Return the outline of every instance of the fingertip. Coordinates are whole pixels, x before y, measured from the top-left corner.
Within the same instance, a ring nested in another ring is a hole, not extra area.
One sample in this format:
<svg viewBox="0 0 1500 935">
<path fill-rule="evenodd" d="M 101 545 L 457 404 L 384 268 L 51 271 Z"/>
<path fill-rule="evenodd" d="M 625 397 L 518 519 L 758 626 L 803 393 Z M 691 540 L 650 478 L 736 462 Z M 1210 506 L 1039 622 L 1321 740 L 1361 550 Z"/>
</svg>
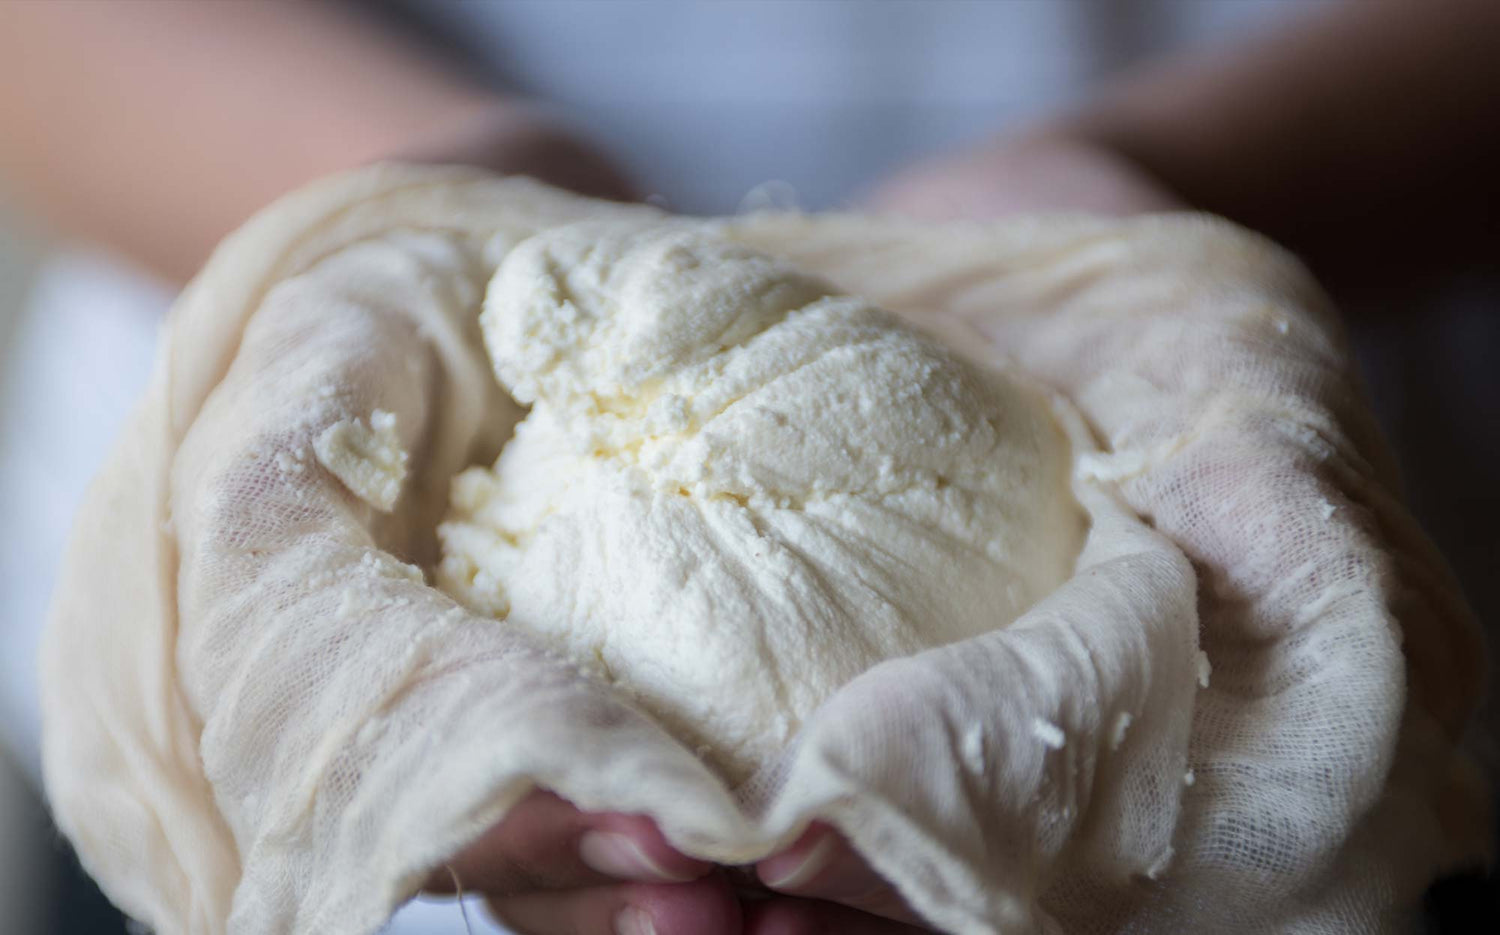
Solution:
<svg viewBox="0 0 1500 935">
<path fill-rule="evenodd" d="M 579 838 L 579 853 L 584 863 L 602 873 L 622 879 L 644 882 L 679 883 L 699 879 L 711 871 L 713 864 L 683 854 L 670 844 L 653 821 L 645 816 L 607 814 L 598 816 L 592 828 Z"/>
<path fill-rule="evenodd" d="M 825 825 L 813 825 L 787 850 L 760 863 L 756 873 L 767 887 L 776 892 L 835 903 L 894 919 L 910 919 L 914 916 L 898 892 L 865 861 L 836 829 Z"/>
<path fill-rule="evenodd" d="M 598 830 L 591 830 L 581 835 L 578 845 L 579 858 L 584 864 L 597 872 L 616 879 L 644 882 L 682 883 L 696 879 L 707 872 L 707 867 L 673 852 L 669 853 L 657 848 L 655 855 L 642 840 L 642 836 L 621 832 Z"/>
<path fill-rule="evenodd" d="M 792 892 L 799 892 L 823 874 L 836 857 L 839 850 L 840 839 L 836 831 L 824 824 L 814 823 L 787 849 L 757 863 L 755 869 L 760 881 L 773 890 Z"/>
</svg>

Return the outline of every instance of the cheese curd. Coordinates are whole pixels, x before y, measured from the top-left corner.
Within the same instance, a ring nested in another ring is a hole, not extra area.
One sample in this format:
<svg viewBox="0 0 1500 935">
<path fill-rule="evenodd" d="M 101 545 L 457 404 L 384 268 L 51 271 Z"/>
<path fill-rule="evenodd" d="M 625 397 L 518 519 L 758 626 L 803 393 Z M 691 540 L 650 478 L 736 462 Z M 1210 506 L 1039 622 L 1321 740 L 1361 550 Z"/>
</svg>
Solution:
<svg viewBox="0 0 1500 935">
<path fill-rule="evenodd" d="M 512 251 L 490 283 L 481 322 L 498 378 L 517 400 L 532 407 L 492 468 L 472 468 L 455 479 L 438 583 L 466 604 L 528 630 L 633 698 L 733 782 L 743 781 L 775 756 L 828 694 L 881 661 L 1002 627 L 1070 576 L 1085 531 L 1085 517 L 1070 493 L 1072 454 L 1044 393 L 1000 371 L 966 363 L 868 303 L 689 222 L 581 222 L 533 237 Z"/>
</svg>

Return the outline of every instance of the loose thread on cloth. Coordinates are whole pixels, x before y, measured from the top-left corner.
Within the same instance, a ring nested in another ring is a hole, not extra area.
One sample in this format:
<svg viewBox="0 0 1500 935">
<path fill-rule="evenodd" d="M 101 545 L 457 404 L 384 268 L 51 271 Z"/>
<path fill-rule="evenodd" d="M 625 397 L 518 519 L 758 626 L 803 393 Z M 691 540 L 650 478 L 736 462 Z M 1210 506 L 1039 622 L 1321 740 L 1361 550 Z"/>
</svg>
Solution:
<svg viewBox="0 0 1500 935">
<path fill-rule="evenodd" d="M 444 864 L 444 868 L 449 874 L 454 884 L 456 897 L 467 935 L 474 935 L 471 923 L 467 913 L 467 908 L 464 902 L 464 894 L 461 882 L 456 872 L 451 865 Z"/>
</svg>

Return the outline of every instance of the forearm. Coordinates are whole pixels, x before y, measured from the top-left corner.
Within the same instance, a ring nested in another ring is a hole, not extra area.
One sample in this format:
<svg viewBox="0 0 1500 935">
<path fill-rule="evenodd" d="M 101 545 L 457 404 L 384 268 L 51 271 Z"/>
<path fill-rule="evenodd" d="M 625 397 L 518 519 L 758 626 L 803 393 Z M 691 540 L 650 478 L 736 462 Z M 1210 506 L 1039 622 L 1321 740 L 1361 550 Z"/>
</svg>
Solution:
<svg viewBox="0 0 1500 935">
<path fill-rule="evenodd" d="M 178 280 L 192 272 L 220 238 L 268 200 L 318 175 L 403 150 L 456 129 L 497 105 L 493 98 L 346 10 L 326 4 L 163 3 L 6 3 L 0 22 L 0 173 L 62 231 L 110 243 L 161 274 Z"/>
<path fill-rule="evenodd" d="M 1050 128 L 1122 154 L 1197 206 L 1228 216 L 1283 241 L 1333 273 L 1369 272 L 1393 261 L 1460 260 L 1492 234 L 1497 203 L 1496 165 L 1500 165 L 1500 122 L 1495 119 L 1495 100 L 1500 91 L 1500 4 L 1484 0 L 1436 0 L 1430 3 L 1357 0 L 1319 13 L 1288 29 L 1189 59 L 1165 63 L 1128 78 L 1077 114 Z"/>
</svg>

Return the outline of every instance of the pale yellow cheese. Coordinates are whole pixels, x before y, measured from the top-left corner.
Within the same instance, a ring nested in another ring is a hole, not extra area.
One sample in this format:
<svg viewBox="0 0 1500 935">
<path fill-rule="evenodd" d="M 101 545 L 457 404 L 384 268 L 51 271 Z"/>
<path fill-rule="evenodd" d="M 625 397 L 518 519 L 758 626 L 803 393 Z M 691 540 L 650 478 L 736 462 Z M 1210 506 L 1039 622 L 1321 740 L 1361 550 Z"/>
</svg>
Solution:
<svg viewBox="0 0 1500 935">
<path fill-rule="evenodd" d="M 626 692 L 731 778 L 740 781 L 773 758 L 829 693 L 878 662 L 1002 627 L 1070 576 L 1083 536 L 1084 516 L 1070 493 L 1071 452 L 1043 394 L 1000 372 L 962 362 L 879 309 L 687 222 L 593 222 L 541 234 L 515 248 L 490 283 L 481 323 L 497 374 L 512 395 L 532 408 L 494 467 L 467 471 L 454 483 L 438 583 L 468 604 L 533 632 Z"/>
</svg>

